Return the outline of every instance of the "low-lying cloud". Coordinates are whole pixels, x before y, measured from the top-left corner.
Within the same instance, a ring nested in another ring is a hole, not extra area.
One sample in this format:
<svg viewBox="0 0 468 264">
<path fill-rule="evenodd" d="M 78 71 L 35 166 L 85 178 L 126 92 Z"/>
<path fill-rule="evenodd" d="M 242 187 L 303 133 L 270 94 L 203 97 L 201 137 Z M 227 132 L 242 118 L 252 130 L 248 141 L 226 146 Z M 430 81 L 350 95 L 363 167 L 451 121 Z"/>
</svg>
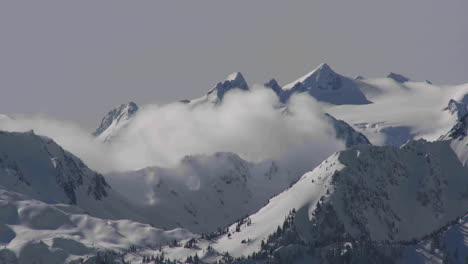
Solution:
<svg viewBox="0 0 468 264">
<path fill-rule="evenodd" d="M 194 107 L 188 104 L 176 103 L 164 105 L 145 105 L 123 131 L 109 143 L 100 143 L 90 133 L 71 122 L 42 117 L 20 117 L 0 120 L 0 129 L 11 131 L 26 131 L 32 129 L 38 134 L 47 136 L 53 139 L 63 147 L 81 158 L 90 167 L 101 172 L 135 170 L 150 166 L 172 166 L 186 155 L 197 154 L 211 154 L 217 152 L 233 152 L 250 161 L 256 162 L 268 159 L 315 161 L 325 158 L 332 153 L 343 148 L 342 142 L 336 140 L 332 126 L 323 118 L 323 114 L 315 100 L 307 95 L 298 95 L 291 98 L 287 111 L 278 108 L 278 99 L 271 90 L 260 87 L 255 87 L 249 92 L 234 90 L 225 95 L 222 104 L 216 105 L 208 103 Z"/>
</svg>

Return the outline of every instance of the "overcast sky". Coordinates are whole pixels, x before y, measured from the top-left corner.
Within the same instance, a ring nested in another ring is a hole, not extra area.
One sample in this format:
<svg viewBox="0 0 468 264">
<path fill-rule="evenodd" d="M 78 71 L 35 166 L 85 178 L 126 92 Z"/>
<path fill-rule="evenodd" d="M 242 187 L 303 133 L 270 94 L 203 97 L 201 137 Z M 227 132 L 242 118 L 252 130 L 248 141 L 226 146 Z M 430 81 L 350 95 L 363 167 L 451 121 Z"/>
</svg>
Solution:
<svg viewBox="0 0 468 264">
<path fill-rule="evenodd" d="M 359 74 L 370 77 L 385 76 L 391 71 L 401 73 L 415 80 L 429 80 L 441 84 L 455 84 L 468 82 L 468 0 L 411 0 L 382 1 L 372 0 L 346 1 L 246 1 L 113 1 L 1 1 L 0 9 L 0 113 L 7 114 L 22 113 L 27 114 L 40 113 L 63 119 L 76 121 L 91 129 L 98 125 L 102 116 L 115 106 L 131 100 L 138 104 L 170 102 L 181 99 L 199 97 L 231 72 L 241 71 L 249 83 L 263 83 L 274 76 L 281 84 L 285 84 L 310 71 L 322 62 L 326 62 L 337 72 L 351 76 Z"/>
</svg>

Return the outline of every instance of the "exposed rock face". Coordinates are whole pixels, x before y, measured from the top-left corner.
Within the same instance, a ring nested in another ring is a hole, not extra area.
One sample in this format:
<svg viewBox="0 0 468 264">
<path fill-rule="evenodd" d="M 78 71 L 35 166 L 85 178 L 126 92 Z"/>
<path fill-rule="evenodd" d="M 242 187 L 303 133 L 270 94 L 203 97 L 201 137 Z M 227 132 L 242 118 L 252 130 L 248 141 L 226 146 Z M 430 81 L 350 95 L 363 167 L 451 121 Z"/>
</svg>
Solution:
<svg viewBox="0 0 468 264">
<path fill-rule="evenodd" d="M 446 108 L 443 110 L 447 111 L 457 119 L 455 120 L 461 120 L 463 116 L 465 116 L 468 112 L 468 94 L 467 94 L 459 101 L 452 99 L 450 99 L 448 104 Z"/>
<path fill-rule="evenodd" d="M 97 137 L 103 141 L 109 141 L 112 137 L 116 136 L 120 129 L 124 128 L 127 124 L 134 116 L 138 112 L 139 108 L 134 102 L 130 102 L 126 104 L 123 104 L 112 110 L 108 112 L 108 113 L 102 120 L 100 125 L 93 134 L 93 135 Z"/>
<path fill-rule="evenodd" d="M 285 103 L 287 100 L 288 99 L 286 94 L 284 92 L 281 87 L 275 79 L 270 79 L 269 81 L 264 84 L 264 86 L 273 90 L 278 97 L 281 103 Z"/>
<path fill-rule="evenodd" d="M 400 74 L 395 73 L 391 72 L 388 76 L 387 74 L 387 78 L 390 78 L 396 81 L 396 82 L 403 83 L 410 81 L 410 79 Z"/>
<path fill-rule="evenodd" d="M 240 72 L 234 72 L 228 76 L 225 80 L 217 83 L 213 88 L 209 90 L 205 96 L 191 100 L 181 100 L 182 103 L 190 104 L 191 106 L 195 106 L 207 103 L 210 103 L 216 105 L 221 103 L 226 93 L 232 90 L 237 89 L 243 90 L 245 91 L 249 90 L 249 86 L 243 76 Z"/>
<path fill-rule="evenodd" d="M 219 82 L 213 89 L 208 92 L 208 94 L 215 93 L 216 93 L 217 98 L 221 101 L 223 98 L 225 93 L 230 90 L 234 88 L 237 88 L 243 90 L 248 90 L 249 88 L 243 76 L 240 72 L 235 72 L 227 77 L 227 79 L 222 82 Z"/>
</svg>

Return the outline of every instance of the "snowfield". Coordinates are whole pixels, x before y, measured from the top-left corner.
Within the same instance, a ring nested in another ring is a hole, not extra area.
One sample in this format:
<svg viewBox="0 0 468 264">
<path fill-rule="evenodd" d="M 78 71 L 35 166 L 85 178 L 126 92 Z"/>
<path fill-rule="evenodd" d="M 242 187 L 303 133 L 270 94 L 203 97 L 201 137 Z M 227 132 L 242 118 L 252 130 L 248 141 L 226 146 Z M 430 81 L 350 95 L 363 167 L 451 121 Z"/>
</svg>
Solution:
<svg viewBox="0 0 468 264">
<path fill-rule="evenodd" d="M 398 146 L 411 139 L 424 138 L 428 140 L 435 140 L 441 135 L 446 133 L 468 109 L 468 85 L 450 86 L 437 86 L 424 82 L 411 82 L 400 83 L 388 78 L 362 80 L 364 93 L 374 104 L 358 105 L 325 106 L 325 110 L 337 118 L 342 119 L 366 136 L 374 145 L 393 145 Z M 458 107 L 452 107 L 456 102 Z"/>
<path fill-rule="evenodd" d="M 3 247 L 0 251 L 0 263 L 10 264 L 17 263 L 21 264 L 38 263 L 59 264 L 81 259 L 85 260 L 94 255 L 99 251 L 113 250 L 118 251 L 124 251 L 132 247 L 154 247 L 170 244 L 174 240 L 180 240 L 192 237 L 192 233 L 184 229 L 177 229 L 166 231 L 152 227 L 148 225 L 128 220 L 109 220 L 93 217 L 88 214 L 80 208 L 66 204 L 48 204 L 14 192 L 8 191 L 2 188 L 0 192 L 0 243 Z"/>
</svg>

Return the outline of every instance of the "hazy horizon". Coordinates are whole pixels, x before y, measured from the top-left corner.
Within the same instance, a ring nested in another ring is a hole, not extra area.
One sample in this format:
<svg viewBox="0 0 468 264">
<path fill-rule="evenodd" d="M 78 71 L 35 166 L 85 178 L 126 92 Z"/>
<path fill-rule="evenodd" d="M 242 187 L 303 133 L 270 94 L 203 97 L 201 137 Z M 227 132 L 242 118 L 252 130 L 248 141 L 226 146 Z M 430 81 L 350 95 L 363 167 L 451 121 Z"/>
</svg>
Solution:
<svg viewBox="0 0 468 264">
<path fill-rule="evenodd" d="M 468 1 L 395 1 L 382 3 L 368 0 L 349 2 L 335 1 L 295 2 L 265 1 L 261 4 L 244 1 L 229 2 L 203 1 L 184 3 L 177 1 L 140 3 L 119 1 L 93 3 L 93 9 L 88 3 L 49 1 L 4 2 L 0 4 L 0 31 L 2 38 L 0 49 L 0 89 L 4 95 L 0 97 L 0 114 L 42 114 L 79 123 L 90 130 L 96 128 L 104 114 L 119 104 L 132 101 L 140 105 L 151 103 L 163 103 L 199 97 L 230 73 L 240 70 L 249 84 L 261 84 L 274 77 L 282 86 L 310 71 L 324 61 L 337 72 L 349 76 L 384 77 L 390 72 L 400 73 L 414 80 L 429 80 L 437 84 L 458 84 L 468 82 L 468 20 L 464 14 L 468 8 Z"/>
</svg>

